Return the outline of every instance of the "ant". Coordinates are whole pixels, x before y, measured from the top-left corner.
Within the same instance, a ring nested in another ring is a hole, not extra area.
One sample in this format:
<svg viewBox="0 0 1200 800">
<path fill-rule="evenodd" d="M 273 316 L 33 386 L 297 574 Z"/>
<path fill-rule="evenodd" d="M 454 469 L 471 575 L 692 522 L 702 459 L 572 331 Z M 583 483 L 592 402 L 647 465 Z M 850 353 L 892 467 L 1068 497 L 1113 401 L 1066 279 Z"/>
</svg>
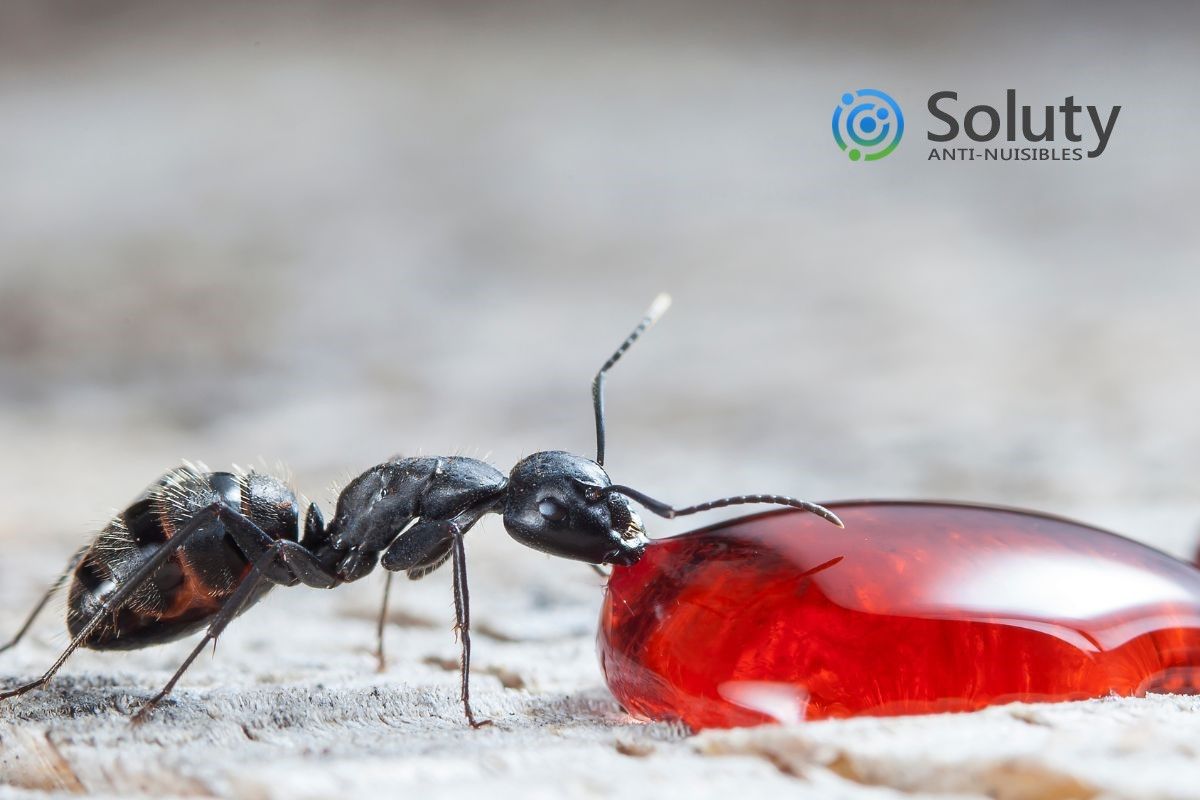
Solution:
<svg viewBox="0 0 1200 800">
<path fill-rule="evenodd" d="M 69 582 L 67 624 L 72 641 L 39 679 L 0 693 L 0 699 L 14 698 L 46 684 L 76 649 L 129 650 L 176 640 L 207 626 L 207 632 L 163 688 L 138 711 L 133 721 L 142 722 L 164 699 L 207 644 L 216 640 L 231 620 L 259 600 L 275 585 L 331 588 L 363 578 L 380 563 L 389 572 L 379 624 L 377 654 L 383 664 L 382 634 L 392 573 L 403 571 L 416 581 L 451 561 L 457 632 L 461 643 L 461 700 L 468 723 L 477 729 L 490 721 L 476 719 L 469 697 L 471 647 L 468 586 L 464 534 L 487 513 L 501 514 L 507 533 L 519 543 L 548 554 L 587 563 L 605 575 L 600 565 L 630 565 L 638 561 L 650 539 L 630 500 L 661 517 L 672 518 L 739 504 L 775 504 L 809 511 L 841 527 L 839 518 L 821 505 L 777 495 L 740 495 L 676 509 L 627 486 L 613 484 L 604 468 L 605 443 L 604 376 L 669 307 L 670 297 L 660 294 L 635 329 L 603 364 L 592 383 L 597 445 L 595 460 L 561 451 L 540 451 L 520 460 L 507 476 L 484 461 L 458 456 L 398 457 L 367 470 L 343 488 L 328 526 L 317 504 L 308 505 L 301 528 L 297 494 L 278 478 L 262 473 L 209 472 L 187 465 L 166 473 L 106 525 L 92 542 L 79 550 L 1 652 L 18 644 L 56 591 Z"/>
</svg>

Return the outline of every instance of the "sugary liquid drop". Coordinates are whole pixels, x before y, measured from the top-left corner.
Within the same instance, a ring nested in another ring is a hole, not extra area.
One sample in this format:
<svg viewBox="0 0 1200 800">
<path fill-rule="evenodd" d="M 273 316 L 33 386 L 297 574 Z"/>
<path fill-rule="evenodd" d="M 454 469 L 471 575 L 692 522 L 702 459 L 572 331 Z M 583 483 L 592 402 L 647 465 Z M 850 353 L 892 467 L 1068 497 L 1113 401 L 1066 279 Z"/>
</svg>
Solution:
<svg viewBox="0 0 1200 800">
<path fill-rule="evenodd" d="M 598 638 L 602 670 L 613 694 L 635 717 L 682 721 L 695 729 L 838 717 L 965 711 L 1013 701 L 1057 701 L 1152 692 L 1200 693 L 1200 569 L 1147 546 L 1092 527 L 1036 513 L 988 507 L 936 503 L 854 502 L 830 505 L 847 525 L 842 531 L 810 514 L 786 511 L 747 517 L 652 543 L 638 564 L 614 568 L 603 605 Z"/>
</svg>

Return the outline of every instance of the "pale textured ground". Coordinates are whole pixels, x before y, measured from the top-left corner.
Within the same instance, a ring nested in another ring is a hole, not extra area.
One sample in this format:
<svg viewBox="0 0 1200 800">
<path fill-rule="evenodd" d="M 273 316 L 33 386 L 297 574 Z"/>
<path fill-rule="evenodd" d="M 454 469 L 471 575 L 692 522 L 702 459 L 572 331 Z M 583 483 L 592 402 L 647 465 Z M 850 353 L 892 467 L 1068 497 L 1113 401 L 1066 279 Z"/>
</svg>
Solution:
<svg viewBox="0 0 1200 800">
<path fill-rule="evenodd" d="M 1197 14 L 1188 6 L 1037 5 L 986 12 L 937 4 L 866 7 L 735 4 L 303 5 L 251 13 L 212 3 L 186 17 L 159 4 L 89 4 L 86 14 L 31 0 L 0 9 L 0 553 L 0 630 L 10 630 L 75 545 L 157 474 L 186 457 L 213 465 L 285 459 L 301 489 L 327 503 L 330 483 L 399 451 L 487 455 L 502 466 L 540 447 L 590 450 L 590 374 L 656 291 L 671 290 L 677 307 L 611 379 L 610 468 L 617 479 L 679 502 L 744 491 L 786 491 L 814 498 L 934 496 L 999 502 L 1073 515 L 1186 554 L 1200 531 L 1200 401 L 1196 195 L 1200 168 L 1186 147 L 1196 126 Z M 190 643 L 125 655 L 80 654 L 49 691 L 0 708 L 0 798 L 74 792 L 292 798 L 389 795 L 526 797 L 791 795 L 852 798 L 918 793 L 1008 797 L 1200 797 L 1200 706 L 1178 697 L 1000 709 L 970 716 L 811 724 L 792 730 L 685 737 L 624 719 L 603 689 L 592 646 L 600 584 L 587 569 L 519 549 L 492 519 L 471 533 L 478 709 L 498 725 L 472 733 L 458 715 L 448 575 L 397 585 L 391 630 L 392 669 L 376 676 L 370 654 L 379 576 L 337 591 L 279 590 L 230 629 L 213 659 L 202 658 L 152 725 L 130 730 L 124 713 L 163 682 Z M 920 157 L 920 103 L 941 87 L 997 102 L 1011 85 L 1036 104 L 1066 96 L 1125 108 L 1105 158 L 1083 165 L 927 165 Z M 908 105 L 911 138 L 888 160 L 853 170 L 829 142 L 828 113 L 844 88 L 884 83 Z M 21 649 L 0 659 L 0 681 L 36 673 L 63 642 L 60 621 L 48 618 Z"/>
</svg>

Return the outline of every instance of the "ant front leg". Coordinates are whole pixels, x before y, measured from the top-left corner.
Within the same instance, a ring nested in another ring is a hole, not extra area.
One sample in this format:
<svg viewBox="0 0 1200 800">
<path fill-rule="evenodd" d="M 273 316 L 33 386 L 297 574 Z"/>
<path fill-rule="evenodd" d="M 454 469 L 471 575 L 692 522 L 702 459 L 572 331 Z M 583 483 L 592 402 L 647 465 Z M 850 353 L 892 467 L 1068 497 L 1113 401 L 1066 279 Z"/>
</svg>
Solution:
<svg viewBox="0 0 1200 800">
<path fill-rule="evenodd" d="M 463 531 L 452 525 L 453 563 L 453 582 L 456 613 L 456 628 L 462 645 L 461 662 L 461 697 L 467 719 L 470 725 L 476 729 L 492 724 L 490 720 L 476 720 L 471 708 L 469 690 L 471 649 L 469 599 Z"/>
<path fill-rule="evenodd" d="M 492 724 L 490 720 L 477 720 L 470 704 L 470 674 L 471 652 L 469 594 L 467 577 L 464 540 L 465 527 L 448 520 L 430 520 L 419 522 L 406 531 L 384 554 L 381 563 L 389 571 L 407 570 L 426 562 L 449 544 L 451 548 L 453 564 L 453 587 L 456 615 L 455 630 L 461 643 L 461 699 L 466 717 L 470 725 L 475 729 Z"/>
</svg>

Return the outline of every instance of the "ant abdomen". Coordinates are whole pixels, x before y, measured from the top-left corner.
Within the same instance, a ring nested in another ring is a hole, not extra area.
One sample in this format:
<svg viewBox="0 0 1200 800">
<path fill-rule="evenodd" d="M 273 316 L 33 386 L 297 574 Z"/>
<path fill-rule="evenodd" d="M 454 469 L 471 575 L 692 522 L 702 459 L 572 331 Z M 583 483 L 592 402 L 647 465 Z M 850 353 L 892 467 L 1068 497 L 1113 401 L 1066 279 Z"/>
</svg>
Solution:
<svg viewBox="0 0 1200 800">
<path fill-rule="evenodd" d="M 90 546 L 79 554 L 70 576 L 67 619 L 70 636 L 76 636 L 119 586 L 177 533 L 217 502 L 248 517 L 273 539 L 297 540 L 299 503 L 294 492 L 278 478 L 260 473 L 201 472 L 186 465 L 165 474 L 124 510 L 115 515 Z M 119 610 L 89 632 L 81 644 L 92 649 L 133 649 L 182 638 L 206 625 L 249 572 L 252 564 L 234 543 L 220 517 L 209 519 L 153 573 Z M 261 598 L 273 584 L 263 582 L 241 610 Z"/>
</svg>

